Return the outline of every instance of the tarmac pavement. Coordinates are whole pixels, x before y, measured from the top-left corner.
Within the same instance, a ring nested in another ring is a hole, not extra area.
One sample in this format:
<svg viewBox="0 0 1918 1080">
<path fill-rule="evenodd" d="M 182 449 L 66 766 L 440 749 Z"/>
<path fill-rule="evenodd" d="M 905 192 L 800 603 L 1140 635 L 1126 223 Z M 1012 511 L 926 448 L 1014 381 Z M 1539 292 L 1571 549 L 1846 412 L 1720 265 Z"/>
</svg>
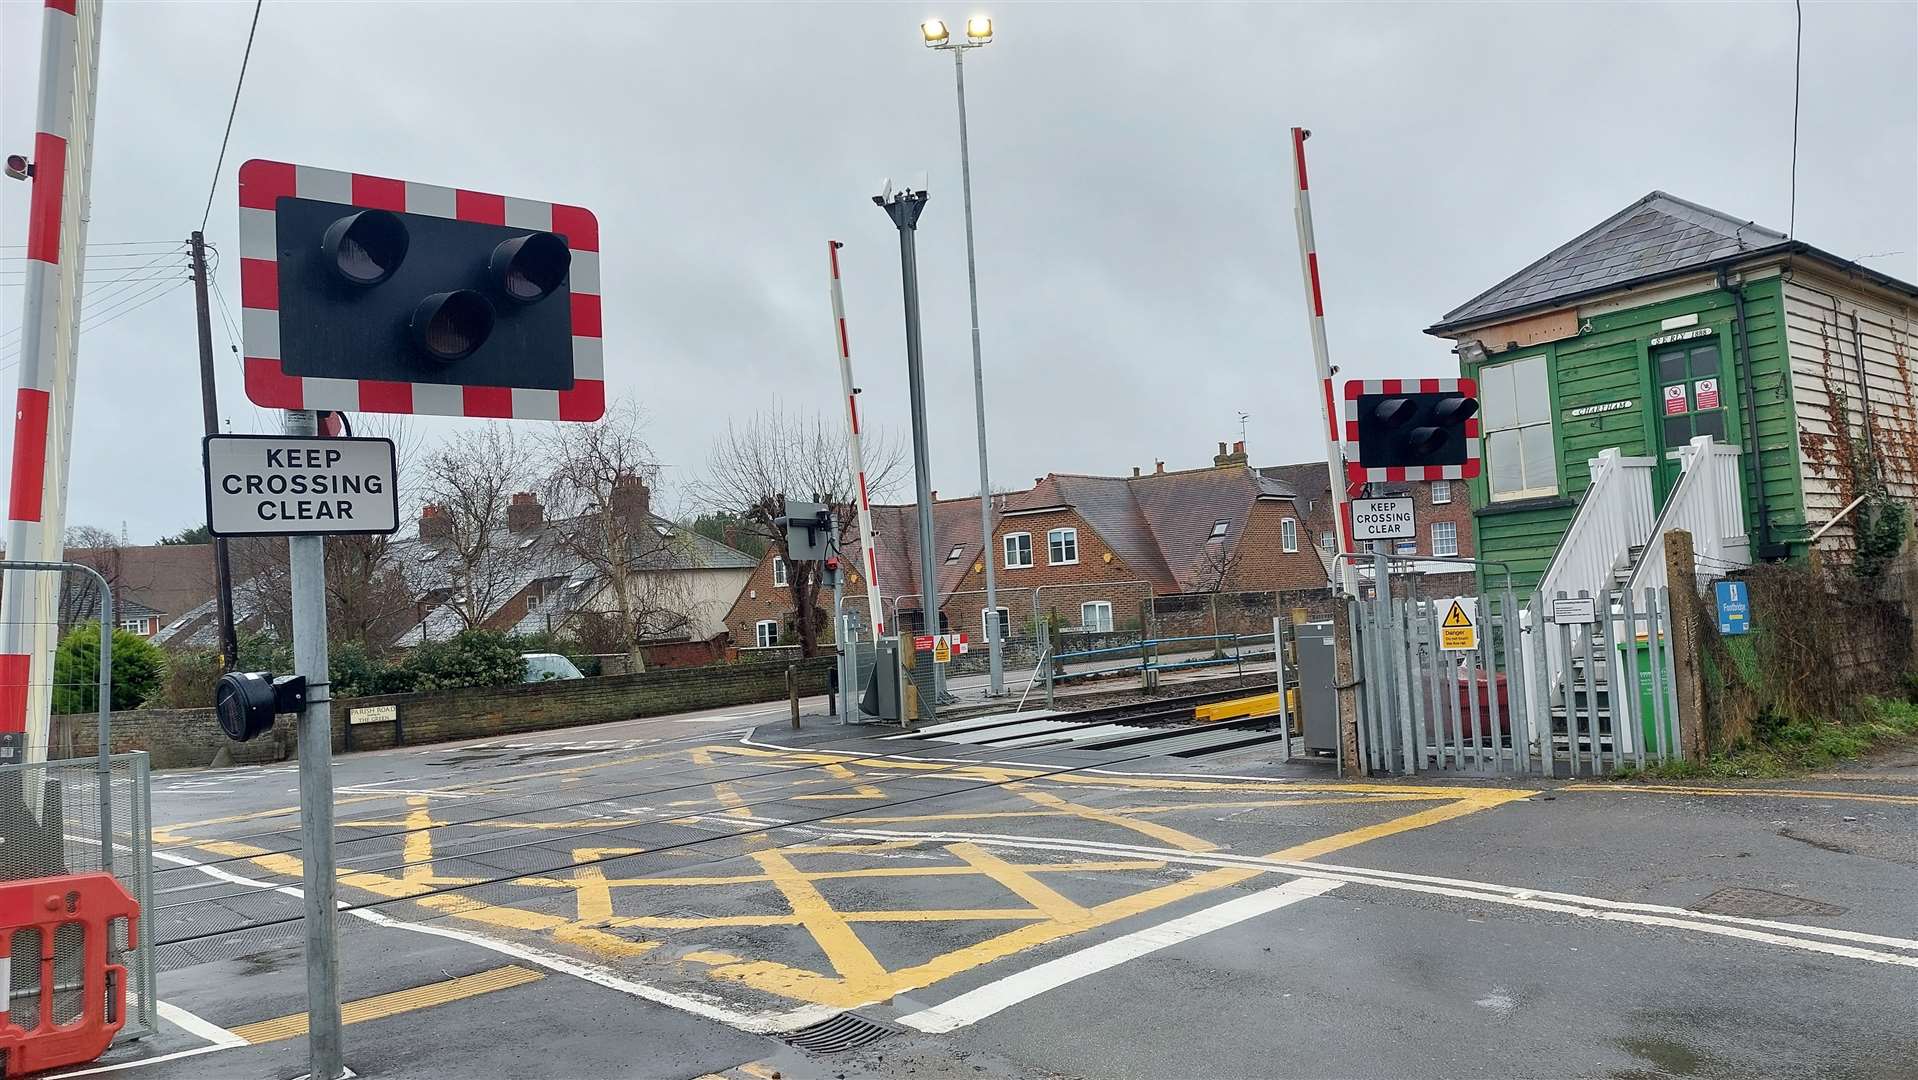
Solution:
<svg viewBox="0 0 1918 1080">
<path fill-rule="evenodd" d="M 1271 762 L 1269 748 L 1192 762 L 1088 751 L 1020 751 L 894 739 L 812 717 L 797 735 L 776 721 L 781 705 L 342 757 L 335 763 L 347 1062 L 361 1076 L 420 1077 L 1509 1077 L 1912 1077 L 1917 1054 L 1918 783 L 1893 768 L 1745 790 L 1585 783 L 1340 781 L 1321 765 Z M 156 775 L 156 919 L 164 1032 L 93 1066 L 143 1078 L 292 1077 L 304 1071 L 300 850 L 291 766 Z"/>
</svg>

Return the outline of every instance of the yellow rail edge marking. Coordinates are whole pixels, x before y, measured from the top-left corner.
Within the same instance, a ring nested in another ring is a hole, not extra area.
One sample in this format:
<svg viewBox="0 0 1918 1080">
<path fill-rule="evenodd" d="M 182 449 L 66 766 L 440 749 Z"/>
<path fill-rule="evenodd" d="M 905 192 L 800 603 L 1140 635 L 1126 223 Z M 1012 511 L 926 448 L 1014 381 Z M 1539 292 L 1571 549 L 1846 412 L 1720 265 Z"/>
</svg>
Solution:
<svg viewBox="0 0 1918 1080">
<path fill-rule="evenodd" d="M 516 965 L 501 967 L 401 991 L 345 1002 L 341 1008 L 343 1024 L 351 1024 L 380 1019 L 449 1003 L 521 985 L 542 979 L 543 973 Z M 308 1030 L 308 1017 L 304 1012 L 234 1028 L 233 1033 L 251 1045 L 302 1037 Z"/>
</svg>

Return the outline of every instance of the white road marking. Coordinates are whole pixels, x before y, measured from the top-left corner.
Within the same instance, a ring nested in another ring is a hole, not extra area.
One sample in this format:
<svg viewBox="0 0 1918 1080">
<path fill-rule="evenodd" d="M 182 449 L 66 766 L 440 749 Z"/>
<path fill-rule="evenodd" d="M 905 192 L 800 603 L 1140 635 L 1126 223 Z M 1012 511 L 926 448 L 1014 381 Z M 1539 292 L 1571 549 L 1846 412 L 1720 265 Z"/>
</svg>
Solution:
<svg viewBox="0 0 1918 1080">
<path fill-rule="evenodd" d="M 1005 1009 L 1072 982 L 1210 932 L 1259 916 L 1340 887 L 1339 881 L 1298 878 L 1278 886 L 1232 900 L 1067 954 L 968 991 L 940 1004 L 899 1018 L 898 1022 L 926 1033 L 943 1033 L 978 1022 Z"/>
<path fill-rule="evenodd" d="M 65 1078 L 86 1076 L 125 1070 L 218 1052 L 232 1047 L 220 1045 L 208 1045 L 146 1058 L 66 1072 L 48 1074 L 43 1080 L 65 1080 Z"/>
<path fill-rule="evenodd" d="M 156 1003 L 156 1010 L 159 1017 L 184 1031 L 220 1048 L 247 1045 L 246 1041 L 233 1032 L 196 1015 L 167 1001 L 161 1000 Z"/>
<path fill-rule="evenodd" d="M 1334 881 L 1431 894 L 1611 921 L 1694 931 L 1845 958 L 1918 969 L 1918 956 L 1889 953 L 1838 942 L 1861 941 L 1918 953 L 1918 940 L 1824 927 L 1696 912 L 1681 908 L 1624 902 L 1479 882 L 1309 862 L 1293 862 L 1219 852 L 1200 855 L 1169 848 L 960 832 L 923 833 L 873 829 L 869 830 L 835 830 L 833 834 L 865 839 L 912 838 L 938 842 L 964 841 L 1011 848 L 1101 854 L 1120 853 L 1191 865 L 1261 869 Z"/>
</svg>

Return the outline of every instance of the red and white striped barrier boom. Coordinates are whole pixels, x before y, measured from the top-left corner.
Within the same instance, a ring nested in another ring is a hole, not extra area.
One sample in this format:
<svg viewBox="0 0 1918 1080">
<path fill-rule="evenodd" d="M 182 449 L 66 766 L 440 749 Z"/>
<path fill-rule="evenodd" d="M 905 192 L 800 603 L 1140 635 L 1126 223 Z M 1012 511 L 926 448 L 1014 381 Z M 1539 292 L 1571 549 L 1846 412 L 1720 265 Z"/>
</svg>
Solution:
<svg viewBox="0 0 1918 1080">
<path fill-rule="evenodd" d="M 75 370 L 99 51 L 101 0 L 45 0 L 26 254 L 25 288 L 5 555 L 13 560 L 54 561 L 62 558 Z M 0 763 L 45 760 L 60 577 L 51 573 L 9 572 L 0 595 Z"/>
<path fill-rule="evenodd" d="M 1321 286 L 1312 223 L 1304 143 L 1310 132 L 1294 126 L 1291 130 L 1295 187 L 1295 212 L 1314 358 L 1322 390 L 1321 405 L 1326 434 L 1326 456 L 1331 493 L 1334 506 L 1339 551 L 1353 551 L 1352 526 L 1338 426 L 1339 415 L 1335 405 L 1331 366 L 1325 328 Z M 1349 595 L 1357 595 L 1357 578 L 1349 560 L 1339 560 L 1337 567 L 1338 585 Z"/>
<path fill-rule="evenodd" d="M 857 405 L 857 392 L 853 380 L 838 257 L 841 242 L 829 240 L 830 292 L 843 393 L 848 407 L 848 445 L 849 463 L 856 485 L 857 515 L 861 546 L 865 554 L 865 565 L 860 572 L 865 580 L 871 628 L 875 639 L 884 633 L 882 605 L 877 578 L 877 558 L 872 526 L 867 479 L 863 461 L 862 434 Z"/>
</svg>

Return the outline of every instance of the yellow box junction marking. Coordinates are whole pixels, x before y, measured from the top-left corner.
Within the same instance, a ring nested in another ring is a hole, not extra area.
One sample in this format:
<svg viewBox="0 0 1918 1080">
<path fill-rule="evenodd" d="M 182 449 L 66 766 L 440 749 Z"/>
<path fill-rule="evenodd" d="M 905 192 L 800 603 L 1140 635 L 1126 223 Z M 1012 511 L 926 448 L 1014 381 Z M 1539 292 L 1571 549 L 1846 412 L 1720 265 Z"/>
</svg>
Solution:
<svg viewBox="0 0 1918 1080">
<path fill-rule="evenodd" d="M 346 1002 L 341 1007 L 342 1023 L 349 1024 L 377 1020 L 470 998 L 536 981 L 544 977 L 543 973 L 515 965 L 505 966 L 409 989 Z M 300 1037 L 308 1032 L 308 1015 L 302 1012 L 235 1028 L 232 1033 L 252 1045 Z"/>
<path fill-rule="evenodd" d="M 788 927 L 804 931 L 828 960 L 830 973 L 698 946 L 676 953 L 678 962 L 706 969 L 711 977 L 802 1002 L 844 1008 L 886 999 L 1032 948 L 1269 873 L 1256 868 L 1218 868 L 1088 907 L 1075 902 L 1046 883 L 1045 876 L 1161 871 L 1166 863 L 1146 857 L 1014 863 L 961 839 L 836 840 L 829 838 L 781 847 L 761 831 L 738 837 L 756 873 L 615 877 L 621 856 L 644 854 L 644 848 L 584 846 L 570 850 L 575 867 L 514 878 L 510 886 L 572 893 L 572 914 L 479 900 L 454 890 L 485 879 L 445 875 L 436 868 L 434 845 L 445 822 L 432 817 L 432 795 L 411 795 L 400 819 L 343 821 L 342 828 L 401 827 L 402 865 L 397 875 L 342 869 L 340 884 L 495 930 L 540 936 L 612 959 L 635 959 L 660 948 L 661 940 L 635 940 L 611 930 L 697 931 L 744 927 Z M 1441 805 L 1286 848 L 1267 857 L 1302 861 L 1388 835 L 1433 825 L 1534 794 L 1521 790 L 1379 784 L 1171 778 L 1053 771 L 1017 766 L 951 763 L 715 745 L 678 749 L 692 764 L 713 766 L 730 757 L 812 769 L 787 781 L 785 788 L 744 796 L 728 780 L 713 781 L 707 808 L 748 825 L 758 821 L 753 802 L 838 797 L 883 800 L 885 779 L 929 774 L 970 784 L 992 784 L 1030 809 L 840 817 L 822 826 L 918 825 L 935 832 L 938 822 L 976 822 L 997 819 L 1071 818 L 1125 830 L 1188 853 L 1220 850 L 1218 844 L 1150 817 L 1266 807 L 1422 801 Z M 967 877 L 993 883 L 1017 903 L 1007 906 L 944 909 L 840 910 L 819 887 L 819 882 L 849 879 Z M 904 922 L 1022 924 L 919 964 L 889 970 L 857 933 L 857 925 Z M 708 887 L 739 888 L 763 897 L 771 886 L 785 909 L 732 915 L 618 915 L 621 891 Z M 637 819 L 553 821 L 495 820 L 471 823 L 473 828 L 559 831 L 693 822 L 696 816 L 662 822 Z M 298 857 L 210 839 L 195 846 L 298 879 Z M 1076 790 L 1190 796 L 1191 802 L 1091 806 L 1067 797 Z M 819 773 L 850 791 L 793 794 L 823 781 Z M 845 867 L 848 857 L 888 858 L 888 865 Z M 836 857 L 835 864 L 813 868 L 820 857 Z"/>
</svg>

